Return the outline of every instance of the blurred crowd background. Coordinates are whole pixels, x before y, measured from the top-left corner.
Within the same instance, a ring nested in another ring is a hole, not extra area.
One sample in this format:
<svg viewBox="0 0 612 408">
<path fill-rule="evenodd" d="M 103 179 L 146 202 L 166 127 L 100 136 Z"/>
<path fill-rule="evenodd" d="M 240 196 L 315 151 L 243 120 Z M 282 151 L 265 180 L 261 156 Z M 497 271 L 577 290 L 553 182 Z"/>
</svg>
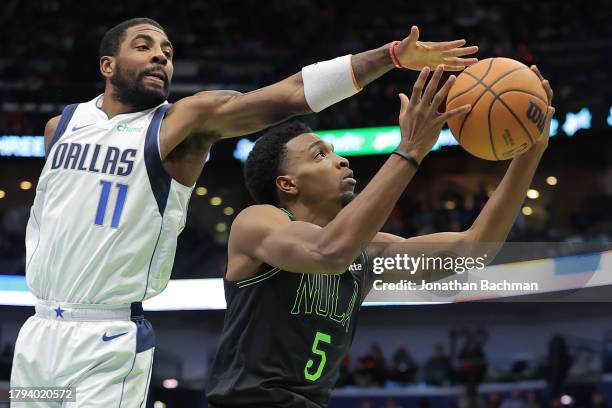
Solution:
<svg viewBox="0 0 612 408">
<path fill-rule="evenodd" d="M 479 58 L 502 56 L 537 65 L 555 89 L 556 118 L 562 123 L 586 106 L 592 116 L 589 129 L 579 129 L 575 134 L 560 127 L 543 159 L 508 240 L 527 242 L 545 241 L 609 245 L 612 237 L 612 7 L 610 0 L 567 1 L 475 0 L 386 1 L 304 0 L 236 1 L 177 0 L 106 2 L 56 0 L 4 0 L 0 17 L 0 37 L 5 45 L 0 56 L 0 135 L 42 135 L 46 120 L 60 113 L 64 105 L 93 99 L 104 89 L 97 58 L 99 41 L 106 30 L 124 19 L 142 15 L 155 19 L 165 27 L 175 49 L 175 70 L 170 101 L 204 90 L 231 89 L 246 92 L 282 79 L 313 62 L 379 47 L 407 35 L 412 25 L 418 25 L 424 41 L 440 41 L 461 38 L 480 47 Z M 549 346 L 534 357 L 497 361 L 502 350 L 510 355 L 518 351 L 512 344 L 488 339 L 495 330 L 479 329 L 469 335 L 455 330 L 443 338 L 432 336 L 427 351 L 414 351 L 413 342 L 391 347 L 369 328 L 368 345 L 352 351 L 343 364 L 338 391 L 361 389 L 426 388 L 407 400 L 377 394 L 333 407 L 404 408 L 538 408 L 576 405 L 574 400 L 562 399 L 560 384 L 567 380 L 587 385 L 577 406 L 605 408 L 612 389 L 599 384 L 606 371 L 605 350 L 612 349 L 600 331 L 588 338 L 547 334 L 532 335 Z M 468 229 L 504 175 L 508 162 L 488 162 L 471 157 L 457 145 L 430 153 L 390 217 L 384 230 L 406 236 Z M 233 155 L 237 140 L 227 140 L 215 146 L 190 203 L 187 225 L 180 239 L 172 278 L 221 277 L 225 263 L 225 245 L 232 218 L 252 202 L 242 182 L 242 164 Z M 24 275 L 24 231 L 44 158 L 0 157 L 0 274 Z M 302 118 L 315 129 L 338 129 L 396 125 L 399 106 L 398 92 L 408 92 L 417 75 L 412 72 L 396 70 L 370 85 L 358 95 L 318 114 Z M 200 406 L 177 402 L 172 406 L 173 388 L 164 386 L 164 366 L 181 366 L 186 359 L 175 353 L 194 336 L 172 321 L 152 315 L 162 334 L 153 379 L 152 398 L 164 399 L 169 407 Z M 384 156 L 349 157 L 361 189 L 385 160 Z M 10 336 L 4 339 L 0 323 L 0 381 L 8 379 L 12 350 Z M 213 352 L 222 316 L 212 317 L 219 327 L 204 336 L 206 353 Z M 535 325 L 517 325 L 511 338 L 530 337 Z M 5 328 L 26 318 L 19 313 L 3 311 Z M 435 387 L 462 389 L 436 399 Z M 182 338 L 164 342 L 163 333 L 182 333 Z M 177 324 L 202 323 L 179 314 Z M 518 383 L 522 386 L 487 388 L 487 384 Z M 588 318 L 586 314 L 568 322 L 575 326 Z M 608 320 L 593 326 L 600 330 L 612 325 Z M 603 316 L 609 305 L 594 305 Z M 201 385 L 193 387 L 201 398 Z M 373 317 L 363 325 L 375 325 Z M 497 353 L 487 353 L 495 345 Z"/>
<path fill-rule="evenodd" d="M 612 234 L 612 181 L 610 125 L 605 122 L 612 104 L 610 72 L 612 49 L 612 4 L 604 0 L 558 2 L 551 0 L 537 2 L 477 0 L 413 2 L 327 1 L 267 1 L 264 7 L 257 1 L 176 1 L 85 2 L 62 0 L 14 0 L 3 3 L 0 36 L 9 41 L 0 59 L 0 135 L 41 135 L 47 120 L 60 112 L 65 104 L 88 100 L 101 93 L 103 82 L 98 70 L 97 52 L 100 38 L 109 27 L 126 18 L 145 15 L 158 20 L 166 28 L 175 48 L 175 70 L 170 101 L 207 89 L 234 89 L 246 92 L 284 78 L 310 63 L 348 53 L 357 53 L 405 37 L 414 23 L 420 27 L 422 40 L 440 41 L 461 38 L 480 47 L 479 58 L 503 56 L 538 65 L 555 89 L 556 118 L 562 123 L 568 114 L 587 106 L 592 114 L 591 129 L 579 131 L 570 138 L 559 128 L 533 182 L 538 198 L 527 200 L 509 239 L 515 241 L 609 242 Z M 440 231 L 459 231 L 469 227 L 503 175 L 507 163 L 486 162 L 471 157 L 458 146 L 431 153 L 390 218 L 385 230 L 408 237 Z M 220 276 L 224 262 L 224 245 L 232 217 L 252 202 L 242 183 L 241 163 L 231 157 L 236 141 L 224 141 L 214 148 L 192 201 L 186 231 L 181 235 L 174 278 Z M 23 273 L 24 231 L 43 159 L 0 158 L 0 187 L 5 193 L 0 201 L 0 273 Z M 316 130 L 396 125 L 399 92 L 409 90 L 416 74 L 397 70 L 370 85 L 357 96 L 323 112 L 303 118 Z M 350 158 L 361 189 L 384 160 L 383 156 Z M 213 196 L 222 200 L 211 206 Z"/>
</svg>

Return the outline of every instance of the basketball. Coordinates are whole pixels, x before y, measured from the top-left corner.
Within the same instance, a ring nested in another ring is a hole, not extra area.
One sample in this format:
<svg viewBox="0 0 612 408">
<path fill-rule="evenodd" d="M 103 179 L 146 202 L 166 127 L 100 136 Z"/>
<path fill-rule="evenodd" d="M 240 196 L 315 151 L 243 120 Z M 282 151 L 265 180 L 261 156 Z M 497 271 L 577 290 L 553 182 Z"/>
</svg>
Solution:
<svg viewBox="0 0 612 408">
<path fill-rule="evenodd" d="M 518 61 L 506 58 L 489 58 L 470 66 L 458 76 L 448 95 L 446 109 L 452 109 L 468 103 L 473 107 L 468 114 L 450 119 L 448 123 L 453 136 L 464 149 L 474 156 L 488 160 L 504 160 L 509 159 L 525 151 L 542 137 L 544 130 L 548 103 L 546 93 L 538 76 L 525 65 Z"/>
</svg>

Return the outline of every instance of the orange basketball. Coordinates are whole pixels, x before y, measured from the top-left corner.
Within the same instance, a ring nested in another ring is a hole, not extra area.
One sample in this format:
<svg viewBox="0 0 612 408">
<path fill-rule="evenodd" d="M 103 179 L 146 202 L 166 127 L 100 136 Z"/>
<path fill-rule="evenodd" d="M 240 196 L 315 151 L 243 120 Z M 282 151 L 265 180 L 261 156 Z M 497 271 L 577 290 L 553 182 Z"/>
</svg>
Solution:
<svg viewBox="0 0 612 408">
<path fill-rule="evenodd" d="M 457 78 L 447 97 L 446 110 L 469 104 L 473 107 L 468 114 L 451 119 L 448 123 L 453 135 L 466 151 L 480 158 L 491 160 L 504 160 L 509 159 L 525 151 L 542 137 L 546 118 L 547 105 L 547 96 L 538 76 L 522 63 L 508 58 L 490 58 L 478 62 L 464 70 Z"/>
</svg>

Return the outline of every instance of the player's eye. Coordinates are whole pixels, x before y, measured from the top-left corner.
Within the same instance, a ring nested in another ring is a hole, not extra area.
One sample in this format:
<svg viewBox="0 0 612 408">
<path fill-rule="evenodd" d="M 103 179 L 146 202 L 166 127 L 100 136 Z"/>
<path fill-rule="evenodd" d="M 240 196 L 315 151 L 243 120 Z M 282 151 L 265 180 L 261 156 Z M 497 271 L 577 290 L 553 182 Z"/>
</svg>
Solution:
<svg viewBox="0 0 612 408">
<path fill-rule="evenodd" d="M 322 150 L 319 150 L 319 151 L 315 157 L 315 159 L 321 158 L 325 158 L 326 157 L 326 153 Z"/>
<path fill-rule="evenodd" d="M 137 48 L 135 49 L 142 50 L 148 50 L 149 47 L 145 45 L 139 45 L 135 47 Z"/>
<path fill-rule="evenodd" d="M 172 57 L 172 52 L 170 51 L 164 51 L 165 56 L 169 59 L 173 58 Z"/>
</svg>

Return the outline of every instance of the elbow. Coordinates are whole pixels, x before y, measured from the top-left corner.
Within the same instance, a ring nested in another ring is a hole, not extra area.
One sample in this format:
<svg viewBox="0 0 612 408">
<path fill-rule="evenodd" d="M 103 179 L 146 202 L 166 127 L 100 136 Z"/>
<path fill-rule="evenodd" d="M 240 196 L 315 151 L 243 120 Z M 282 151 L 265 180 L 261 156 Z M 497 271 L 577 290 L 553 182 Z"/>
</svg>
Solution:
<svg viewBox="0 0 612 408">
<path fill-rule="evenodd" d="M 459 246 L 462 256 L 480 260 L 486 266 L 493 262 L 499 252 L 503 246 L 505 242 L 491 242 L 484 240 L 482 236 L 472 229 L 469 229 L 462 233 L 459 242 Z"/>
<path fill-rule="evenodd" d="M 354 260 L 348 254 L 352 251 L 344 250 L 338 246 L 332 247 L 318 246 L 314 251 L 314 256 L 315 256 L 317 265 L 322 273 L 332 275 L 339 275 L 345 272 Z"/>
</svg>

